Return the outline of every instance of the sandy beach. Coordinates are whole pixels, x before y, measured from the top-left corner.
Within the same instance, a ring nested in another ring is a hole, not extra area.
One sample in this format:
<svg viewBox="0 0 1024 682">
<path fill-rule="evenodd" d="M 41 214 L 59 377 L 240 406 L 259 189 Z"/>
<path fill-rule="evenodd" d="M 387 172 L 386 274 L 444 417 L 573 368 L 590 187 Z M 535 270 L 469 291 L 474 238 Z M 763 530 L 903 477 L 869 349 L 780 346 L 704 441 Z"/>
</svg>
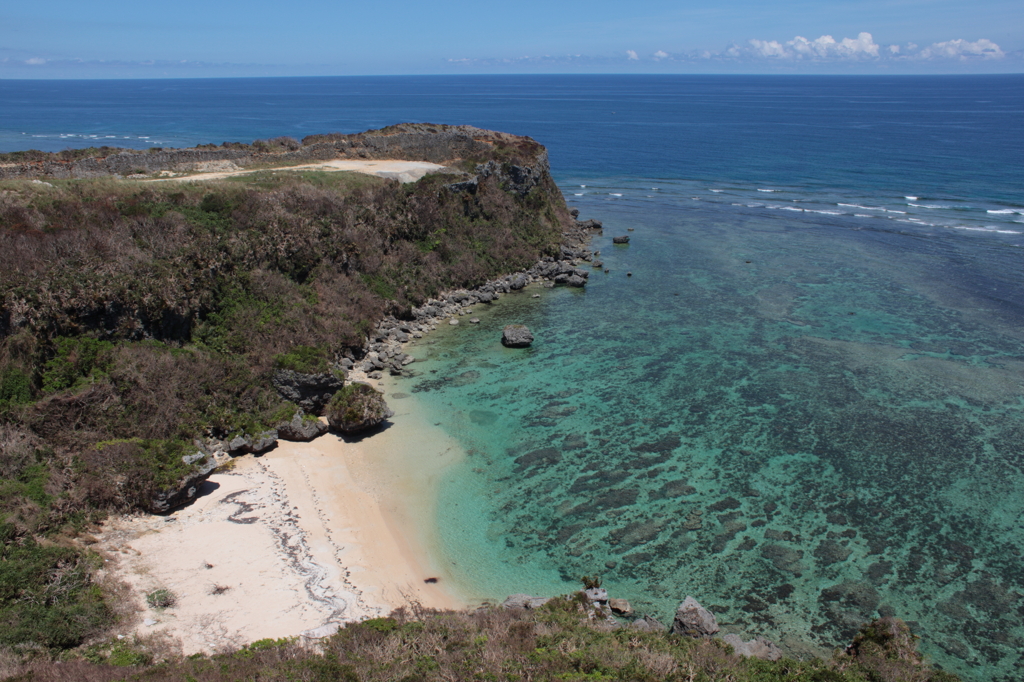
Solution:
<svg viewBox="0 0 1024 682">
<path fill-rule="evenodd" d="M 415 602 L 433 608 L 465 608 L 468 604 L 450 590 L 450 581 L 433 554 L 434 497 L 440 472 L 463 455 L 457 444 L 414 412 L 401 411 L 412 402 L 399 400 L 391 403 L 397 413 L 391 426 L 357 441 L 346 441 L 331 432 L 309 443 L 279 441 L 278 447 L 262 456 L 245 455 L 211 476 L 195 502 L 166 516 L 143 516 L 115 519 L 106 524 L 96 547 L 107 559 L 108 572 L 130 584 L 140 611 L 136 623 L 125 625 L 123 634 L 164 635 L 180 642 L 183 653 L 215 652 L 267 637 L 320 636 L 336 629 L 336 624 L 384 615 L 397 607 Z M 154 608 L 146 603 L 146 595 L 161 589 L 172 592 L 177 602 L 169 608 Z"/>
</svg>

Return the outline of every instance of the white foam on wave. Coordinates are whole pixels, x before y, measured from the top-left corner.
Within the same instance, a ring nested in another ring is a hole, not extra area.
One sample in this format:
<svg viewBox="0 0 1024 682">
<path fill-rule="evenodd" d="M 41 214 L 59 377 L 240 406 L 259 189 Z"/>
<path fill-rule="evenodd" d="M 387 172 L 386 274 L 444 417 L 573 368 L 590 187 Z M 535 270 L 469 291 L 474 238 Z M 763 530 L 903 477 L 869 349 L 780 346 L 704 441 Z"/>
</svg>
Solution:
<svg viewBox="0 0 1024 682">
<path fill-rule="evenodd" d="M 806 212 L 819 214 L 830 215 L 843 215 L 843 212 L 837 211 L 820 210 L 808 209 L 801 209 Z"/>
<path fill-rule="evenodd" d="M 877 216 L 866 214 L 854 214 L 854 217 L 867 218 L 874 218 L 879 216 Z"/>
<path fill-rule="evenodd" d="M 624 195 L 620 193 L 619 193 L 610 193 L 609 192 L 610 196 L 620 197 Z"/>
<path fill-rule="evenodd" d="M 772 192 L 776 192 L 779 190 L 771 189 L 764 189 L 758 188 L 757 191 L 762 192 L 770 193 Z"/>
<path fill-rule="evenodd" d="M 797 207 L 786 206 L 782 206 L 784 207 L 778 207 L 782 210 L 785 210 L 798 212 L 802 212 L 805 210 Z"/>
<path fill-rule="evenodd" d="M 1006 230 L 984 227 L 956 226 L 950 226 L 954 229 L 970 231 L 977 231 L 1002 234 L 1023 234 L 1020 231 Z"/>
<path fill-rule="evenodd" d="M 720 193 L 725 191 L 721 189 L 720 189 L 711 189 L 710 191 L 714 193 Z"/>
<path fill-rule="evenodd" d="M 581 184 L 580 187 L 582 188 L 586 188 L 586 185 Z"/>
<path fill-rule="evenodd" d="M 1024 210 L 1018 209 L 990 209 L 985 212 L 989 214 L 1000 215 L 1012 215 L 1017 214 L 1024 215 Z"/>
<path fill-rule="evenodd" d="M 945 205 L 931 205 L 910 203 L 908 202 L 908 206 L 920 208 L 935 209 L 950 209 L 954 207 Z"/>
<path fill-rule="evenodd" d="M 574 193 L 574 196 L 584 196 L 585 193 Z"/>
<path fill-rule="evenodd" d="M 911 201 L 916 201 L 920 199 L 916 196 L 912 196 L 906 195 L 908 196 L 904 196 L 905 199 Z"/>
<path fill-rule="evenodd" d="M 838 206 L 856 208 L 864 210 L 869 210 L 884 211 L 888 210 L 883 207 L 864 206 L 864 205 L 845 203 L 837 203 Z"/>
</svg>

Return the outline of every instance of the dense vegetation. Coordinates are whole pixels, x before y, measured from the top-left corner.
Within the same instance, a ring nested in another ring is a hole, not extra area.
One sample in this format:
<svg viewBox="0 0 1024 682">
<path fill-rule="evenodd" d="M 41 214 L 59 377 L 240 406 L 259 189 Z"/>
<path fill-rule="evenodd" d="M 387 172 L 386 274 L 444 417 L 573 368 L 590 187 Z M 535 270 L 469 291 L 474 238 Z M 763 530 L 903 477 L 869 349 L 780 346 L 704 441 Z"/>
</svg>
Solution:
<svg viewBox="0 0 1024 682">
<path fill-rule="evenodd" d="M 292 640 L 261 640 L 232 653 L 183 659 L 144 642 L 120 642 L 91 648 L 85 661 L 58 663 L 43 661 L 12 669 L 18 682 L 46 682 L 72 679 L 83 682 L 137 681 L 142 682 L 219 682 L 230 680 L 329 682 L 390 682 L 562 680 L 579 681 L 626 680 L 640 682 L 954 682 L 959 678 L 925 666 L 916 651 L 915 638 L 900 620 L 887 619 L 868 624 L 847 651 L 837 651 L 830 659 L 765 661 L 738 657 L 718 640 L 694 639 L 662 632 L 642 632 L 629 628 L 609 629 L 606 622 L 588 620 L 579 598 L 559 598 L 534 611 L 494 608 L 468 612 L 397 611 L 390 616 L 349 625 L 314 649 Z"/>
<path fill-rule="evenodd" d="M 108 625 L 112 614 L 90 577 L 96 564 L 76 539 L 107 512 L 144 508 L 153 493 L 180 480 L 190 469 L 181 456 L 195 452 L 194 439 L 256 432 L 291 418 L 296 407 L 281 400 L 268 381 L 273 368 L 323 371 L 364 343 L 367 334 L 386 313 L 400 316 L 441 290 L 468 286 L 529 265 L 556 247 L 567 215 L 563 200 L 549 177 L 525 194 L 503 190 L 499 174 L 481 181 L 472 193 L 447 190 L 460 177 L 438 173 L 409 185 L 353 173 L 264 172 L 219 182 L 186 184 L 102 178 L 0 181 L 0 541 L 0 645 L 29 644 L 57 649 L 77 646 Z M 515 157 L 514 151 L 500 154 L 521 164 L 537 160 Z"/>
</svg>

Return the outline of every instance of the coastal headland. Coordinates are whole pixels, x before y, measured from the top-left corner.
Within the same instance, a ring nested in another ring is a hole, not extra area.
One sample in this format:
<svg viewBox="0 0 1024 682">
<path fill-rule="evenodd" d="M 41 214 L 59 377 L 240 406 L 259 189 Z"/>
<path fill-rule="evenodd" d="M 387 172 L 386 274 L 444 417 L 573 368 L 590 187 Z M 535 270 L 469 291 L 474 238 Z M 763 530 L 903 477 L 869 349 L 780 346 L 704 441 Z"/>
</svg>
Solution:
<svg viewBox="0 0 1024 682">
<path fill-rule="evenodd" d="M 640 679 L 696 679 L 699 672 L 728 670 L 735 679 L 756 679 L 779 655 L 770 643 L 714 640 L 715 616 L 688 597 L 670 628 L 611 599 L 597 578 L 584 578 L 586 590 L 564 598 L 523 595 L 472 613 L 431 549 L 436 477 L 461 456 L 459 445 L 412 410 L 379 410 L 358 435 L 330 430 L 352 385 L 388 390 L 385 376 L 417 371 L 405 345 L 444 325 L 472 324 L 469 311 L 531 287 L 585 286 L 593 259 L 586 237 L 601 224 L 570 212 L 549 173 L 546 150 L 534 140 L 467 127 L 408 124 L 355 135 L 324 135 L 141 153 L 106 149 L 51 154 L 31 152 L 0 155 L 0 425 L 3 559 L 0 643 L 10 655 L 2 672 L 52 680 L 71 672 L 166 662 L 197 679 L 212 679 L 204 663 L 220 660 L 220 674 L 251 677 L 253 662 L 275 679 L 443 679 L 470 669 L 477 678 L 604 679 L 620 668 Z M 829 660 L 782 664 L 816 679 L 953 679 L 923 666 L 905 624 L 889 618 L 867 626 L 846 651 Z M 612 614 L 640 616 L 626 629 Z"/>
</svg>

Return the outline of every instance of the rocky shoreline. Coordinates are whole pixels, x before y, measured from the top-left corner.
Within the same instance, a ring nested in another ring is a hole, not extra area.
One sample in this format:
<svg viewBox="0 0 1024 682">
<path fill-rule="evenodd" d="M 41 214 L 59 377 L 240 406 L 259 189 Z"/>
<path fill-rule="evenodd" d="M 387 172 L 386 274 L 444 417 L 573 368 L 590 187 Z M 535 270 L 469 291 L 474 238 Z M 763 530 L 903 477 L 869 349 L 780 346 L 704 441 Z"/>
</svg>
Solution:
<svg viewBox="0 0 1024 682">
<path fill-rule="evenodd" d="M 775 661 L 783 658 L 783 653 L 775 643 L 761 636 L 745 641 L 737 634 L 731 633 L 719 636 L 720 629 L 714 614 L 702 606 L 694 597 L 687 595 L 677 608 L 671 626 L 667 626 L 655 617 L 647 614 L 635 618 L 624 625 L 616 616 L 628 618 L 636 615 L 627 600 L 610 598 L 607 591 L 597 581 L 590 586 L 569 596 L 579 601 L 588 619 L 603 624 L 610 629 L 626 627 L 636 631 L 669 633 L 695 639 L 706 639 L 715 638 L 732 647 L 737 655 Z M 500 605 L 506 609 L 537 609 L 550 602 L 551 598 L 536 597 L 526 594 L 512 594 Z"/>
<path fill-rule="evenodd" d="M 602 231 L 604 225 L 596 219 L 578 220 L 579 210 L 570 211 L 574 223 L 563 234 L 558 257 L 546 256 L 528 269 L 488 281 L 475 288 L 449 291 L 413 309 L 411 320 L 398 319 L 392 315 L 380 321 L 362 349 L 350 350 L 338 360 L 330 373 L 306 374 L 290 370 L 276 370 L 271 381 L 281 397 L 297 404 L 299 408 L 290 420 L 282 422 L 271 429 L 252 434 L 240 434 L 229 440 L 209 439 L 195 441 L 197 453 L 186 457 L 186 464 L 196 464 L 194 471 L 173 488 L 157 492 L 151 500 L 150 510 L 155 513 L 165 513 L 194 499 L 201 484 L 219 467 L 235 457 L 247 454 L 262 454 L 276 447 L 278 440 L 306 442 L 326 433 L 331 427 L 316 415 L 323 412 L 333 395 L 348 385 L 383 379 L 385 370 L 394 376 L 410 374 L 408 367 L 414 360 L 404 349 L 404 345 L 435 330 L 446 321 L 454 326 L 478 304 L 493 304 L 506 294 L 524 289 L 529 284 L 540 283 L 549 288 L 556 286 L 585 287 L 590 273 L 580 265 L 587 262 L 597 269 L 603 264 L 594 258 L 600 254 L 587 248 L 593 235 Z M 363 429 L 375 427 L 388 417 L 378 416 L 361 421 Z"/>
</svg>

